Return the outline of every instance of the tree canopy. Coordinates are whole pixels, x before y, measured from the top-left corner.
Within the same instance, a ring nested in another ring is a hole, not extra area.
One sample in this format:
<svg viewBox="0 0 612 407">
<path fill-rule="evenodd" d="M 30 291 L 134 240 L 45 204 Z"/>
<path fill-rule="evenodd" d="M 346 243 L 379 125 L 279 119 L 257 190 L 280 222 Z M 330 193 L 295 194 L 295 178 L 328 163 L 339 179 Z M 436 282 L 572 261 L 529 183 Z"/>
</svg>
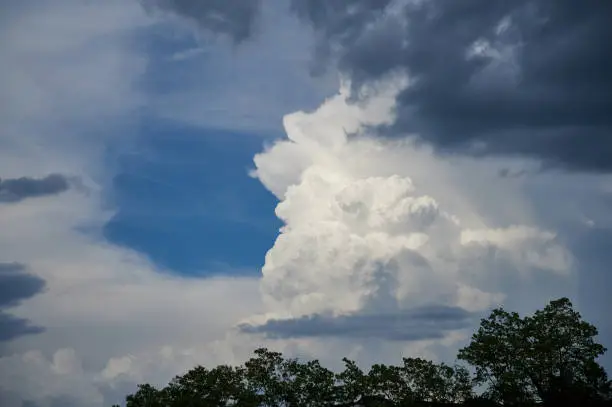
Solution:
<svg viewBox="0 0 612 407">
<path fill-rule="evenodd" d="M 595 340 L 598 331 L 592 324 L 585 322 L 566 297 L 551 302 L 531 316 L 523 317 L 498 307 L 485 318 L 467 346 L 459 351 L 458 358 L 469 366 L 453 366 L 418 358 L 403 358 L 400 365 L 374 364 L 366 373 L 353 361 L 345 358 L 343 371 L 333 373 L 315 360 L 306 361 L 284 358 L 282 354 L 263 348 L 256 349 L 253 356 L 241 366 L 221 365 L 209 370 L 200 365 L 181 376 L 176 376 L 165 388 L 157 389 L 148 384 L 140 384 L 136 393 L 126 396 L 126 407 L 253 407 L 396 406 L 443 405 L 502 405 L 506 406 L 551 405 L 612 405 L 612 385 L 597 358 L 607 350 Z"/>
<path fill-rule="evenodd" d="M 488 318 L 481 321 L 480 328 L 473 336 L 470 344 L 459 351 L 458 357 L 475 367 L 476 372 L 475 383 L 488 383 L 488 396 L 492 399 L 508 405 L 540 402 L 547 403 L 566 401 L 576 398 L 580 400 L 593 400 L 610 398 L 612 388 L 605 371 L 597 362 L 597 358 L 605 353 L 606 348 L 594 341 L 598 332 L 595 326 L 582 320 L 581 315 L 573 309 L 572 303 L 566 297 L 551 302 L 542 310 L 536 311 L 534 315 L 522 318 L 515 312 L 508 312 L 500 308 L 494 310 Z"/>
</svg>

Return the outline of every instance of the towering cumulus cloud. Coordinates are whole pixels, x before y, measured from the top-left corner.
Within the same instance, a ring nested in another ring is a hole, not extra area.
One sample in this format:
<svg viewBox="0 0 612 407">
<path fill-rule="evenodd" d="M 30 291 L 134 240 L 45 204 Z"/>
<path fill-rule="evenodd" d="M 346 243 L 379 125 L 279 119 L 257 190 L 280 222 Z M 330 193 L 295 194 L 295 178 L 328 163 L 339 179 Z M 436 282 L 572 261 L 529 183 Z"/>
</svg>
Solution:
<svg viewBox="0 0 612 407">
<path fill-rule="evenodd" d="M 554 290 L 564 286 L 571 274 L 571 262 L 566 251 L 556 240 L 555 234 L 521 222 L 531 219 L 528 208 L 521 202 L 520 193 L 509 185 L 498 185 L 497 170 L 489 163 L 457 160 L 450 162 L 441 161 L 426 148 L 418 148 L 406 141 L 386 141 L 368 136 L 368 127 L 392 122 L 395 96 L 404 89 L 407 82 L 402 76 L 395 76 L 374 87 L 364 88 L 360 104 L 351 102 L 350 85 L 342 86 L 340 93 L 328 100 L 314 113 L 292 113 L 283 120 L 289 139 L 280 141 L 255 158 L 256 168 L 254 175 L 280 199 L 276 212 L 285 224 L 273 247 L 267 254 L 260 288 L 268 313 L 242 323 L 242 330 L 251 333 L 263 333 L 275 338 L 328 336 L 367 337 L 394 340 L 447 339 L 453 332 L 472 326 L 474 316 L 502 302 L 507 303 L 520 290 L 523 307 L 529 302 L 529 288 L 538 278 L 556 282 L 545 286 Z"/>
</svg>

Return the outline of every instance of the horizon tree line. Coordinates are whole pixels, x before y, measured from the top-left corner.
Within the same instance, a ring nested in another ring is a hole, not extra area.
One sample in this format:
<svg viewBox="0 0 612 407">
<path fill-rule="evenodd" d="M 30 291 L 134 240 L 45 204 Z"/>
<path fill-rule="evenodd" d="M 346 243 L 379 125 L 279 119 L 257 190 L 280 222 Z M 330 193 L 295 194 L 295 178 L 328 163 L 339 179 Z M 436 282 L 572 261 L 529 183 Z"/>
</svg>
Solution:
<svg viewBox="0 0 612 407">
<path fill-rule="evenodd" d="M 597 359 L 606 352 L 606 348 L 595 340 L 598 332 L 595 326 L 583 320 L 567 297 L 552 301 L 530 316 L 522 317 L 517 313 L 498 308 L 481 321 L 469 344 L 458 352 L 457 358 L 467 365 L 450 365 L 419 358 L 404 357 L 399 365 L 373 364 L 366 373 L 354 361 L 344 358 L 344 370 L 334 372 L 322 366 L 318 360 L 301 361 L 264 348 L 255 349 L 253 357 L 240 366 L 219 365 L 211 369 L 198 366 L 175 378 L 164 388 L 158 389 L 148 384 L 140 384 L 136 392 L 126 397 L 126 407 L 260 407 L 431 406 L 454 405 L 477 406 L 558 406 L 612 405 L 612 383 Z"/>
</svg>

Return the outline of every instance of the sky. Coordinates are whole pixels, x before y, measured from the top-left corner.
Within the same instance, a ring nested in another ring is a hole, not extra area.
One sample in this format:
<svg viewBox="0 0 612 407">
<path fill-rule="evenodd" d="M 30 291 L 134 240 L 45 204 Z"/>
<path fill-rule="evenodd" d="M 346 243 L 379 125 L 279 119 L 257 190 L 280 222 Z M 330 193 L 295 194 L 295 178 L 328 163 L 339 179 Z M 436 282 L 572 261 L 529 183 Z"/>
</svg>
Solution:
<svg viewBox="0 0 612 407">
<path fill-rule="evenodd" d="M 482 317 L 498 305 L 527 314 L 558 297 L 567 295 L 585 318 L 599 327 L 599 342 L 612 348 L 611 298 L 612 212 L 612 54 L 608 46 L 612 2 L 559 0 L 462 0 L 354 0 L 336 3 L 318 0 L 105 0 L 0 0 L 0 264 L 0 404 L 7 407 L 106 406 L 119 402 L 142 381 L 160 385 L 197 364 L 241 363 L 260 345 L 302 358 L 317 358 L 333 369 L 344 355 L 365 366 L 415 355 L 452 363 Z M 610 371 L 612 360 L 608 354 L 601 361 Z"/>
</svg>

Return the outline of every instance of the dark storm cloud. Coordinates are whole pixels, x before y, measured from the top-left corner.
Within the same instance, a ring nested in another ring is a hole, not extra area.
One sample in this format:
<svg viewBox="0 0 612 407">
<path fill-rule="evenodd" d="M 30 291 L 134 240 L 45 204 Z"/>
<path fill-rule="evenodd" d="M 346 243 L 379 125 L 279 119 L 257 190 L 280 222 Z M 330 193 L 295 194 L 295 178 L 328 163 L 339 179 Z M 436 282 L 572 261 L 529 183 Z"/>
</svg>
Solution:
<svg viewBox="0 0 612 407">
<path fill-rule="evenodd" d="M 233 41 L 238 42 L 245 40 L 252 34 L 260 9 L 260 0 L 139 0 L 146 10 L 159 10 L 163 12 L 170 12 L 194 22 L 202 29 L 215 33 L 228 35 Z"/>
<path fill-rule="evenodd" d="M 545 165 L 592 171 L 612 171 L 612 47 L 609 43 L 612 36 L 612 1 L 541 0 L 471 0 L 453 1 L 441 0 L 409 1 L 400 6 L 388 1 L 360 0 L 333 2 L 318 0 L 293 0 L 294 8 L 302 18 L 312 24 L 320 36 L 318 58 L 331 55 L 345 74 L 352 78 L 355 86 L 379 79 L 398 70 L 407 71 L 414 82 L 398 98 L 398 118 L 392 126 L 379 130 L 387 135 L 412 133 L 443 151 L 476 154 L 515 154 L 541 159 Z"/>
<path fill-rule="evenodd" d="M 23 335 L 42 332 L 44 328 L 30 325 L 28 321 L 20 318 L 15 317 L 3 311 L 5 308 L 17 305 L 23 300 L 27 299 L 41 292 L 45 286 L 45 282 L 40 278 L 27 273 L 25 266 L 19 263 L 4 263 L 0 262 L 0 342 L 10 340 Z"/>
<path fill-rule="evenodd" d="M 31 325 L 26 319 L 18 318 L 4 312 L 0 311 L 0 342 L 11 340 L 24 335 L 41 333 L 45 330 L 41 327 Z"/>
<path fill-rule="evenodd" d="M 420 308 L 404 312 L 377 314 L 356 314 L 339 316 L 335 317 L 317 314 L 294 319 L 276 320 L 270 320 L 262 325 L 254 325 L 244 324 L 239 327 L 244 333 L 262 333 L 271 338 L 319 337 L 325 336 L 365 338 L 376 338 L 400 341 L 408 341 L 441 338 L 446 331 L 469 327 L 472 320 L 472 314 L 461 308 L 441 306 L 433 306 Z"/>
<path fill-rule="evenodd" d="M 360 0 L 344 1 L 312 0 L 292 0 L 292 9 L 300 18 L 311 23 L 320 37 L 315 52 L 315 72 L 322 70 L 331 56 L 331 44 L 330 40 L 346 49 L 351 48 L 362 35 L 365 27 L 383 13 L 386 8 L 391 2 L 390 0 Z"/>
<path fill-rule="evenodd" d="M 69 189 L 70 185 L 66 177 L 59 174 L 52 174 L 42 178 L 36 178 L 24 177 L 12 179 L 0 179 L 0 203 L 5 202 L 17 202 L 29 198 L 58 194 Z"/>
<path fill-rule="evenodd" d="M 7 307 L 16 305 L 20 300 L 31 297 L 39 292 L 43 289 L 45 284 L 43 280 L 38 277 L 26 273 L 23 265 L 19 263 L 0 263 L 0 307 Z"/>
</svg>

